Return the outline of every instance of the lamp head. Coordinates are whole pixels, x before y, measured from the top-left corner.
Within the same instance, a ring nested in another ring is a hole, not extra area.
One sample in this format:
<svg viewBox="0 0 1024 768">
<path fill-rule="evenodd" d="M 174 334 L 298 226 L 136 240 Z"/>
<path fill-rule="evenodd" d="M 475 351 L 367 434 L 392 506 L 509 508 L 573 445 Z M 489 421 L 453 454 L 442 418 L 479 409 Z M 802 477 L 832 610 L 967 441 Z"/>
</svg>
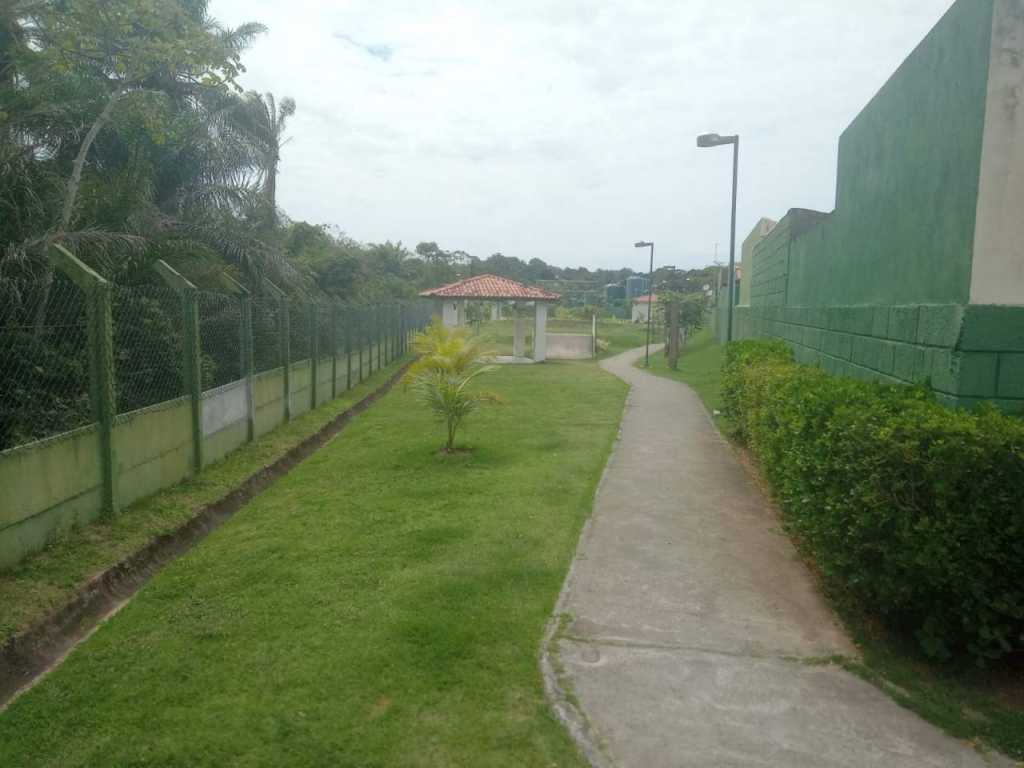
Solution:
<svg viewBox="0 0 1024 768">
<path fill-rule="evenodd" d="M 701 135 L 697 137 L 697 147 L 704 148 L 714 147 L 736 143 L 738 140 L 738 136 L 722 136 L 716 133 L 710 133 Z"/>
<path fill-rule="evenodd" d="M 654 244 L 650 242 L 646 242 L 640 241 L 642 242 L 637 242 L 635 245 L 636 248 L 642 248 L 649 247 L 653 245 Z"/>
</svg>

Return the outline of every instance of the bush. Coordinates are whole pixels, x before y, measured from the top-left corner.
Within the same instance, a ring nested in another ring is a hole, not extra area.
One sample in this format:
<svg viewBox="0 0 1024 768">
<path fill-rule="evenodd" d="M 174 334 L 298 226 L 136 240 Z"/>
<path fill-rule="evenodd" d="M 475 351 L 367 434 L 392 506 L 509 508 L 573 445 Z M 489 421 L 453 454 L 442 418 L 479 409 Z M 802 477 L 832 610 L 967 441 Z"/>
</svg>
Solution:
<svg viewBox="0 0 1024 768">
<path fill-rule="evenodd" d="M 817 562 L 827 582 L 844 590 L 896 629 L 912 631 L 928 656 L 943 659 L 967 653 L 981 659 L 994 659 L 1024 648 L 1024 423 L 988 407 L 972 412 L 948 410 L 922 388 L 880 385 L 831 376 L 816 368 L 796 365 L 783 343 L 746 341 L 728 346 L 723 371 L 724 410 L 735 422 L 738 435 L 758 457 L 782 507 L 785 524 Z"/>
</svg>

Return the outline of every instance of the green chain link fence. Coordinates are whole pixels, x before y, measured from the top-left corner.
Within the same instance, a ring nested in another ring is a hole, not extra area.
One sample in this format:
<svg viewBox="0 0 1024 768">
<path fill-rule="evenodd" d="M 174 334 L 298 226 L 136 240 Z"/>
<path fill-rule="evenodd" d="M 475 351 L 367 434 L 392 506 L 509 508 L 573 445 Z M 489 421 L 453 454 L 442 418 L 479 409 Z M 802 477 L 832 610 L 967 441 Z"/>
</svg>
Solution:
<svg viewBox="0 0 1024 768">
<path fill-rule="evenodd" d="M 89 366 L 85 296 L 79 288 L 63 274 L 56 273 L 51 281 L 38 277 L 6 281 L 0 307 L 0 450 L 9 448 L 88 425 L 93 421 L 89 389 Z"/>
<path fill-rule="evenodd" d="M 430 322 L 430 308 L 421 303 L 362 306 L 287 297 L 273 285 L 252 293 L 235 283 L 231 292 L 200 291 L 164 263 L 158 263 L 152 284 L 112 285 L 62 249 L 55 249 L 53 273 L 1 281 L 0 300 L 0 485 L 15 485 L 10 508 L 0 509 L 0 568 L 38 547 L 70 520 L 84 521 L 184 478 L 286 420 L 335 397 L 407 352 L 412 334 Z"/>
</svg>

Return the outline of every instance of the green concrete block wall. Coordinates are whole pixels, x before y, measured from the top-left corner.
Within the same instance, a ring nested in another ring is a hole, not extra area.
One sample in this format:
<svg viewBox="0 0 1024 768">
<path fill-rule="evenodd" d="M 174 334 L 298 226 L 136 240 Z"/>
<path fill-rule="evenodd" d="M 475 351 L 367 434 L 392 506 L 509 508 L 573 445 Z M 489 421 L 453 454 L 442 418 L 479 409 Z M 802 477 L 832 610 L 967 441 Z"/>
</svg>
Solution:
<svg viewBox="0 0 1024 768">
<path fill-rule="evenodd" d="M 963 307 L 954 304 L 880 307 L 738 307 L 736 311 L 738 338 L 778 338 L 789 342 L 799 363 L 821 366 L 830 373 L 889 383 L 930 385 L 943 402 L 956 406 L 971 406 L 982 400 L 990 401 L 1008 412 L 1024 412 L 1024 311 L 1024 307 Z"/>
<path fill-rule="evenodd" d="M 836 208 L 830 215 L 794 208 L 753 251 L 749 307 L 742 307 L 738 337 L 776 337 L 788 341 L 798 361 L 818 365 L 833 373 L 863 379 L 930 385 L 944 404 L 966 407 L 986 399 L 1011 412 L 1024 411 L 1024 306 L 970 306 L 971 275 L 992 40 L 994 0 L 958 0 L 840 137 Z"/>
<path fill-rule="evenodd" d="M 836 209 L 822 224 L 793 239 L 787 287 L 788 303 L 801 306 L 853 305 L 968 304 L 993 19 L 993 0 L 961 0 L 955 4 L 840 137 Z"/>
<path fill-rule="evenodd" d="M 75 524 L 87 522 L 97 517 L 101 506 L 99 440 L 95 427 L 89 426 L 68 433 L 5 451 L 0 453 L 0 486 L 3 490 L 4 502 L 0 507 L 0 569 L 14 564 L 27 552 L 39 550 L 54 536 Z"/>
</svg>

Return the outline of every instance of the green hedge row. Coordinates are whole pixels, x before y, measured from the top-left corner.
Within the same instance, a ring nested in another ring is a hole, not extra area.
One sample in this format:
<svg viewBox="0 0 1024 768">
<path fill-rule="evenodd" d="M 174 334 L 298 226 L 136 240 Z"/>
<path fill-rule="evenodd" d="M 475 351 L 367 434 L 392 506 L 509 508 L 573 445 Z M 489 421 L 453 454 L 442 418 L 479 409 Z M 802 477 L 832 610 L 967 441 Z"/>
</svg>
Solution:
<svg viewBox="0 0 1024 768">
<path fill-rule="evenodd" d="M 723 373 L 724 410 L 760 463 L 781 504 L 786 526 L 815 560 L 827 580 L 859 600 L 866 610 L 898 629 L 913 631 L 927 655 L 938 658 L 969 654 L 988 660 L 1024 649 L 1024 422 L 988 408 L 972 412 L 947 410 L 921 388 L 880 385 L 831 376 L 819 369 L 794 364 L 789 348 L 781 342 L 743 341 L 727 347 Z"/>
</svg>

